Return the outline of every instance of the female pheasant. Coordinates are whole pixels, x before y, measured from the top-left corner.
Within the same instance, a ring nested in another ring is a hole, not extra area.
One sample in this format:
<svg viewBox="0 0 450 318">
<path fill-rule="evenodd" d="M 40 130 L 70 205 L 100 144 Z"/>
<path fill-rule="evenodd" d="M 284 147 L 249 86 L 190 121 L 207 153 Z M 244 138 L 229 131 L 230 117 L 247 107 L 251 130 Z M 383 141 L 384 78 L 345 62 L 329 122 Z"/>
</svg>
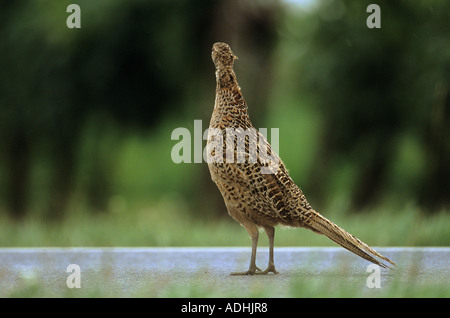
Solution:
<svg viewBox="0 0 450 318">
<path fill-rule="evenodd" d="M 274 226 L 279 224 L 292 227 L 303 227 L 326 236 L 338 244 L 365 259 L 384 268 L 391 268 L 374 257 L 377 257 L 394 265 L 396 264 L 377 252 L 372 248 L 321 215 L 312 208 L 299 187 L 293 182 L 280 158 L 273 152 L 268 142 L 252 125 L 247 111 L 247 107 L 232 66 L 237 58 L 227 43 L 218 42 L 212 46 L 212 59 L 216 68 L 216 92 L 215 103 L 208 132 L 207 152 L 210 174 L 221 193 L 230 216 L 246 228 L 252 240 L 252 250 L 249 269 L 245 272 L 233 273 L 231 275 L 245 275 L 277 273 L 274 263 Z M 257 267 L 255 261 L 259 232 L 259 228 L 264 229 L 269 239 L 269 266 L 263 271 Z"/>
</svg>

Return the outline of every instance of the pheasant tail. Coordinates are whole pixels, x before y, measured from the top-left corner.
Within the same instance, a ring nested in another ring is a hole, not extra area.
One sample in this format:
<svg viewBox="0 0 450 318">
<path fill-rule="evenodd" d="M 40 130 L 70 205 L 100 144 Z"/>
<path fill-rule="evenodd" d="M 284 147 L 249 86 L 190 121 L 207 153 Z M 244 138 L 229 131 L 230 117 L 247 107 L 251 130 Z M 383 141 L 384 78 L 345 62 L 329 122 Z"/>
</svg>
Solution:
<svg viewBox="0 0 450 318">
<path fill-rule="evenodd" d="M 332 240 L 346 249 L 367 260 L 381 267 L 385 268 L 394 269 L 374 258 L 377 257 L 395 266 L 395 263 L 386 257 L 382 255 L 354 236 L 316 212 L 315 212 L 310 219 L 308 223 L 307 221 L 303 226 L 308 228 L 319 234 L 325 235 Z"/>
</svg>

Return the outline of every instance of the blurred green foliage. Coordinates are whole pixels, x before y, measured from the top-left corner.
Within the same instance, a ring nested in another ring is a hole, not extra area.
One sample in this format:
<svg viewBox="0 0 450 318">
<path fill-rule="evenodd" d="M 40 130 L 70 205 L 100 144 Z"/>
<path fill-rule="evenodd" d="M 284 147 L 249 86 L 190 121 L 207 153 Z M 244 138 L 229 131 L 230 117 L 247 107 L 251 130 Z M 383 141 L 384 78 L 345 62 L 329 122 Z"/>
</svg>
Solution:
<svg viewBox="0 0 450 318">
<path fill-rule="evenodd" d="M 315 99 L 322 115 L 323 125 L 321 147 L 316 157 L 316 163 L 311 170 L 314 179 L 313 192 L 320 193 L 321 197 L 330 195 L 323 184 L 328 184 L 340 167 L 348 165 L 353 174 L 351 185 L 352 208 L 359 210 L 386 197 L 393 201 L 411 200 L 428 210 L 436 210 L 448 205 L 450 185 L 450 115 L 449 110 L 450 98 L 448 91 L 450 84 L 450 46 L 447 40 L 450 36 L 450 25 L 448 17 L 449 4 L 441 1 L 381 1 L 381 29 L 369 29 L 365 22 L 369 14 L 365 12 L 368 1 L 324 1 L 315 12 L 302 19 L 290 20 L 292 33 L 299 38 L 289 50 L 305 53 L 293 62 L 300 74 L 295 76 Z"/>
<path fill-rule="evenodd" d="M 193 132 L 193 119 L 203 119 L 203 129 L 207 128 L 214 101 L 215 78 L 209 50 L 215 41 L 228 41 L 240 59 L 236 63 L 236 71 L 255 127 L 280 127 L 280 154 L 295 180 L 318 210 L 346 212 L 387 209 L 407 211 L 411 205 L 426 213 L 448 211 L 450 181 L 450 43 L 449 1 L 374 1 L 381 6 L 381 29 L 369 29 L 366 25 L 368 1 L 313 1 L 307 7 L 278 1 L 173 1 L 75 1 L 81 8 L 81 29 L 69 29 L 66 25 L 68 2 L 36 0 L 0 2 L 0 214 L 24 222 L 28 219 L 47 221 L 61 220 L 75 214 L 88 220 L 99 214 L 113 218 L 127 214 L 133 224 L 145 210 L 150 214 L 147 222 L 156 224 L 170 212 L 174 222 L 188 214 L 195 220 L 221 220 L 226 211 L 219 193 L 211 181 L 205 164 L 174 164 L 169 156 L 176 141 L 170 140 L 172 129 L 184 126 Z M 169 201 L 177 208 L 164 208 Z"/>
</svg>

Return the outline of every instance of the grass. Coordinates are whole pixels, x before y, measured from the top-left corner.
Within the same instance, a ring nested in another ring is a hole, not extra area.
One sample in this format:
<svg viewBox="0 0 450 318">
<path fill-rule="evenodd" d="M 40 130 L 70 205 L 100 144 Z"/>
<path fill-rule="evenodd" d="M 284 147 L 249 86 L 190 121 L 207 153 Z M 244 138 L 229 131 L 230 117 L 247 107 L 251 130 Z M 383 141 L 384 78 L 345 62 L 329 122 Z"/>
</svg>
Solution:
<svg viewBox="0 0 450 318">
<path fill-rule="evenodd" d="M 170 279 L 155 282 L 143 275 L 142 284 L 125 291 L 120 282 L 108 285 L 109 288 L 101 288 L 102 283 L 91 287 L 82 284 L 81 289 L 68 289 L 62 285 L 56 290 L 42 284 L 34 277 L 24 277 L 18 283 L 15 289 L 6 294 L 2 293 L 2 297 L 62 297 L 66 298 L 79 297 L 91 297 L 95 298 L 108 297 L 155 297 L 178 298 L 275 298 L 279 297 L 304 298 L 382 298 L 450 298 L 450 285 L 446 282 L 419 282 L 413 272 L 406 275 L 399 273 L 394 273 L 389 281 L 383 276 L 380 288 L 369 288 L 366 284 L 367 275 L 355 273 L 345 275 L 330 274 L 328 279 L 318 279 L 313 275 L 294 276 L 290 281 L 279 284 L 283 274 L 276 275 L 245 277 L 239 278 L 228 276 L 221 279 L 219 285 L 217 279 L 205 281 L 201 271 L 197 273 L 189 274 L 184 280 Z M 99 282 L 112 280 L 111 274 L 103 272 L 95 279 Z"/>
<path fill-rule="evenodd" d="M 86 246 L 249 246 L 250 242 L 246 231 L 228 216 L 221 219 L 191 217 L 187 210 L 179 209 L 178 205 L 169 199 L 160 201 L 157 205 L 144 205 L 131 211 L 126 210 L 116 213 L 91 215 L 81 212 L 77 214 L 73 213 L 59 222 L 51 222 L 37 218 L 28 218 L 22 222 L 15 222 L 8 218 L 0 215 L 0 247 L 32 247 L 55 246 L 63 247 Z M 344 215 L 336 213 L 325 214 L 325 216 L 351 233 L 373 246 L 450 246 L 450 215 L 444 211 L 430 216 L 425 215 L 412 206 L 403 210 L 391 209 L 387 208 L 378 212 L 374 211 L 360 214 Z M 334 246 L 333 242 L 324 237 L 303 229 L 278 228 L 276 232 L 276 246 Z M 265 235 L 260 235 L 260 245 L 268 245 Z"/>
<path fill-rule="evenodd" d="M 275 295 L 268 290 L 253 285 L 250 291 L 243 293 L 226 290 L 225 292 L 212 286 L 200 287 L 202 286 L 194 281 L 192 285 L 182 289 L 173 284 L 164 287 L 156 292 L 150 282 L 147 287 L 133 293 L 125 295 L 117 292 L 106 292 L 99 289 L 86 292 L 82 290 L 68 290 L 57 295 L 50 293 L 36 283 L 32 283 L 23 285 L 7 296 L 24 298 L 39 297 L 62 297 L 66 298 L 77 297 L 89 297 L 93 298 L 114 297 L 138 297 L 187 298 L 242 298 L 267 298 L 280 297 L 280 295 Z M 319 284 L 301 281 L 293 281 L 286 297 L 295 298 L 404 298 L 446 298 L 450 297 L 450 289 L 448 284 L 432 285 L 426 285 L 404 284 L 396 283 L 388 287 L 377 290 L 362 289 L 361 287 L 345 285 L 340 287 L 338 283 L 332 284 L 330 289 L 330 283 L 323 283 Z"/>
<path fill-rule="evenodd" d="M 250 240 L 245 230 L 227 216 L 221 219 L 192 217 L 187 206 L 178 205 L 170 196 L 157 202 L 119 209 L 114 213 L 93 215 L 85 212 L 73 212 L 60 222 L 51 222 L 31 217 L 19 223 L 0 214 L 0 247 L 95 247 L 174 246 L 243 246 L 250 247 Z M 279 287 L 278 276 L 271 276 L 255 279 L 251 277 L 242 284 L 242 288 L 235 288 L 225 285 L 219 288 L 216 281 L 205 282 L 200 272 L 186 277 L 181 287 L 178 281 L 169 279 L 157 287 L 144 277 L 142 285 L 135 288 L 128 292 L 123 291 L 119 285 L 109 290 L 98 288 L 83 288 L 79 290 L 62 289 L 60 293 L 55 294 L 39 284 L 35 277 L 24 277 L 17 283 L 17 287 L 2 296 L 11 297 L 450 297 L 450 287 L 448 283 L 418 282 L 415 278 L 415 273 L 409 273 L 407 279 L 395 276 L 379 289 L 368 289 L 364 283 L 365 277 L 356 277 L 359 281 L 355 284 L 355 275 L 332 275 L 332 281 L 315 280 L 314 277 L 294 277 L 284 290 Z M 450 215 L 445 211 L 429 216 L 423 214 L 417 208 L 410 206 L 403 209 L 385 208 L 370 212 L 352 215 L 340 214 L 332 211 L 327 217 L 372 246 L 450 246 Z M 329 239 L 304 229 L 289 229 L 277 228 L 275 246 L 336 246 Z M 266 235 L 260 235 L 260 246 L 268 246 Z M 0 281 L 2 276 L 9 273 L 0 273 Z"/>
</svg>

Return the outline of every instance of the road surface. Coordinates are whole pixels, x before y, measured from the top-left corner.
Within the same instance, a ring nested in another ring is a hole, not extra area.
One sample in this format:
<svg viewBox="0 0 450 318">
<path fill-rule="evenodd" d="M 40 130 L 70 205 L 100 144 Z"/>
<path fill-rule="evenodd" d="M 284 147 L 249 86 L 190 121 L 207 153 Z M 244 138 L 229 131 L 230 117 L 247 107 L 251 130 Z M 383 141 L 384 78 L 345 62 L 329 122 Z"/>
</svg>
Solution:
<svg viewBox="0 0 450 318">
<path fill-rule="evenodd" d="M 350 296 L 372 296 L 394 285 L 407 291 L 408 286 L 428 286 L 432 291 L 434 286 L 444 287 L 444 296 L 449 297 L 450 275 L 450 248 L 378 248 L 377 250 L 397 263 L 398 267 L 395 271 L 381 269 L 379 273 L 366 261 L 339 247 L 279 247 L 275 249 L 275 265 L 280 274 L 261 276 L 229 276 L 230 272 L 247 270 L 251 248 L 209 248 L 0 248 L 0 297 L 131 297 L 321 297 L 346 296 L 345 290 L 360 290 L 360 294 L 350 294 Z M 259 247 L 256 264 L 263 269 L 267 266 L 268 252 L 267 247 Z"/>
</svg>

